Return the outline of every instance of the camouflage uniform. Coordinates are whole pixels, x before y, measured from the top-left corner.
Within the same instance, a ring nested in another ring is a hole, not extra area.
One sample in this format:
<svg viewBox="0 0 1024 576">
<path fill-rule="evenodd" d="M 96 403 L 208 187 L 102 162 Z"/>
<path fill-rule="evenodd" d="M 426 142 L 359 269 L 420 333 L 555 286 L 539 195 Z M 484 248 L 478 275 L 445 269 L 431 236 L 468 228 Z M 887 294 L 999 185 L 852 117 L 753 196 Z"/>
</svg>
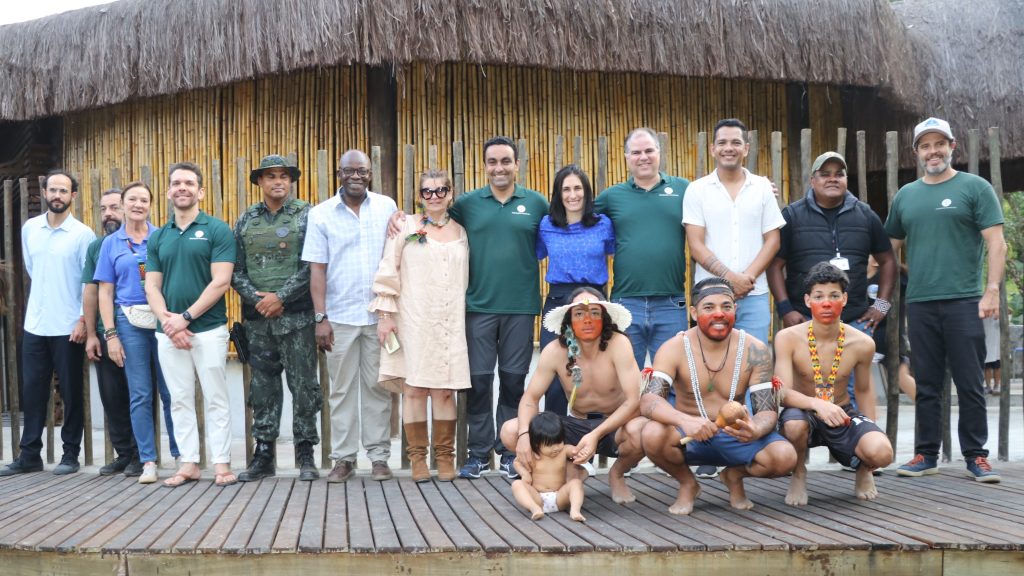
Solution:
<svg viewBox="0 0 1024 576">
<path fill-rule="evenodd" d="M 275 214 L 270 213 L 263 202 L 250 206 L 237 222 L 234 231 L 237 247 L 237 259 L 231 283 L 242 299 L 242 310 L 249 342 L 252 377 L 248 404 L 253 410 L 253 437 L 272 444 L 278 437 L 283 397 L 280 374 L 284 370 L 293 401 L 293 434 L 295 443 L 307 442 L 314 445 L 320 442 L 315 424 L 323 401 L 318 379 L 313 306 L 309 290 L 310 276 L 309 263 L 300 260 L 310 205 L 302 200 L 291 199 Z M 256 311 L 257 291 L 277 293 L 285 308 L 283 315 L 268 320 Z"/>
</svg>

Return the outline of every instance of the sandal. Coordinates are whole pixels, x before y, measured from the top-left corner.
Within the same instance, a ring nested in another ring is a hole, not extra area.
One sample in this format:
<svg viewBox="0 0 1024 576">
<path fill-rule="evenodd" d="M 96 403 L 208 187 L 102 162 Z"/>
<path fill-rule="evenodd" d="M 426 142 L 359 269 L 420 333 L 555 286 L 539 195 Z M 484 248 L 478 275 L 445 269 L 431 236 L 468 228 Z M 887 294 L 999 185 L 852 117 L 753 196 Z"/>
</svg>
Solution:
<svg viewBox="0 0 1024 576">
<path fill-rule="evenodd" d="M 228 472 L 215 474 L 215 485 L 220 487 L 224 487 L 233 485 L 238 482 L 237 478 L 233 472 L 229 471 Z"/>
<path fill-rule="evenodd" d="M 167 479 L 163 483 L 163 487 L 173 488 L 178 487 L 189 482 L 191 482 L 199 480 L 199 476 L 194 476 L 196 477 L 186 475 L 180 472 L 176 472 L 173 476 Z"/>
</svg>

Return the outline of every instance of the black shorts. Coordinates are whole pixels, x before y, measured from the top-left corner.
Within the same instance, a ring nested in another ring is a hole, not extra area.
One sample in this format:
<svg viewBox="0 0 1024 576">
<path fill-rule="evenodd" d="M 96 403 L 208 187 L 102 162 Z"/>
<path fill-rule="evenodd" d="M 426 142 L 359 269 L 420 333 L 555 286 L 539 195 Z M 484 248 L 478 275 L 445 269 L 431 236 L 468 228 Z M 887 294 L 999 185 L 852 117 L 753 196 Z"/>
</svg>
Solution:
<svg viewBox="0 0 1024 576">
<path fill-rule="evenodd" d="M 790 407 L 784 408 L 779 419 L 780 430 L 786 421 L 797 420 L 804 420 L 808 422 L 809 428 L 808 447 L 826 446 L 833 457 L 844 466 L 850 466 L 855 453 L 856 446 L 864 435 L 873 431 L 883 432 L 873 421 L 862 415 L 850 405 L 842 407 L 851 419 L 850 425 L 833 428 L 828 426 L 813 413 Z"/>
<path fill-rule="evenodd" d="M 568 415 L 560 415 L 565 433 L 565 443 L 569 445 L 576 445 L 586 435 L 602 424 L 606 418 L 602 415 L 596 415 L 583 419 Z M 618 458 L 617 446 L 615 439 L 615 430 L 599 439 L 597 450 L 597 455 Z"/>
</svg>

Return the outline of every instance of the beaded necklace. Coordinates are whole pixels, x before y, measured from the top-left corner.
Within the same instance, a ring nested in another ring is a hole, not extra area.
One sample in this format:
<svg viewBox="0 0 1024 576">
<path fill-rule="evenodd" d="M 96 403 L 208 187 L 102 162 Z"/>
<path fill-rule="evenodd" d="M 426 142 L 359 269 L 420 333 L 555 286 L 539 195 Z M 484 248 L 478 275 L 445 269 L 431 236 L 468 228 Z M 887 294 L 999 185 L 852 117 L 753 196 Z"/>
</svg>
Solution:
<svg viewBox="0 0 1024 576">
<path fill-rule="evenodd" d="M 700 388 L 699 378 L 693 353 L 688 335 L 684 335 L 683 342 L 690 374 L 691 386 L 700 415 L 704 418 L 708 419 Z M 729 400 L 734 400 L 741 372 L 741 368 L 745 349 L 745 331 L 739 330 L 739 334 L 734 371 L 730 387 Z"/>
<path fill-rule="evenodd" d="M 808 322 L 808 333 L 807 337 L 812 367 L 816 393 L 817 397 L 828 402 L 834 402 L 834 386 L 841 360 L 845 338 L 845 331 L 844 324 L 840 321 L 835 353 L 829 376 L 826 384 L 822 376 L 821 365 L 813 329 L 813 322 Z"/>
</svg>

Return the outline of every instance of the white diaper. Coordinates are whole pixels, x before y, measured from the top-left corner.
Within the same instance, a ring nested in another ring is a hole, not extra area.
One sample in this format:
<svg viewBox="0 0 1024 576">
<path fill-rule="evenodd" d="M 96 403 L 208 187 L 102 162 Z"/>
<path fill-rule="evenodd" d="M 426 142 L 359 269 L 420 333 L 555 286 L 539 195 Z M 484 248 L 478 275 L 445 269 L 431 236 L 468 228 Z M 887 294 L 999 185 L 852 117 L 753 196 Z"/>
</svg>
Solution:
<svg viewBox="0 0 1024 576">
<path fill-rule="evenodd" d="M 557 500 L 557 492 L 541 492 L 540 495 L 542 502 L 542 509 L 544 513 L 552 513 L 558 511 Z"/>
</svg>

